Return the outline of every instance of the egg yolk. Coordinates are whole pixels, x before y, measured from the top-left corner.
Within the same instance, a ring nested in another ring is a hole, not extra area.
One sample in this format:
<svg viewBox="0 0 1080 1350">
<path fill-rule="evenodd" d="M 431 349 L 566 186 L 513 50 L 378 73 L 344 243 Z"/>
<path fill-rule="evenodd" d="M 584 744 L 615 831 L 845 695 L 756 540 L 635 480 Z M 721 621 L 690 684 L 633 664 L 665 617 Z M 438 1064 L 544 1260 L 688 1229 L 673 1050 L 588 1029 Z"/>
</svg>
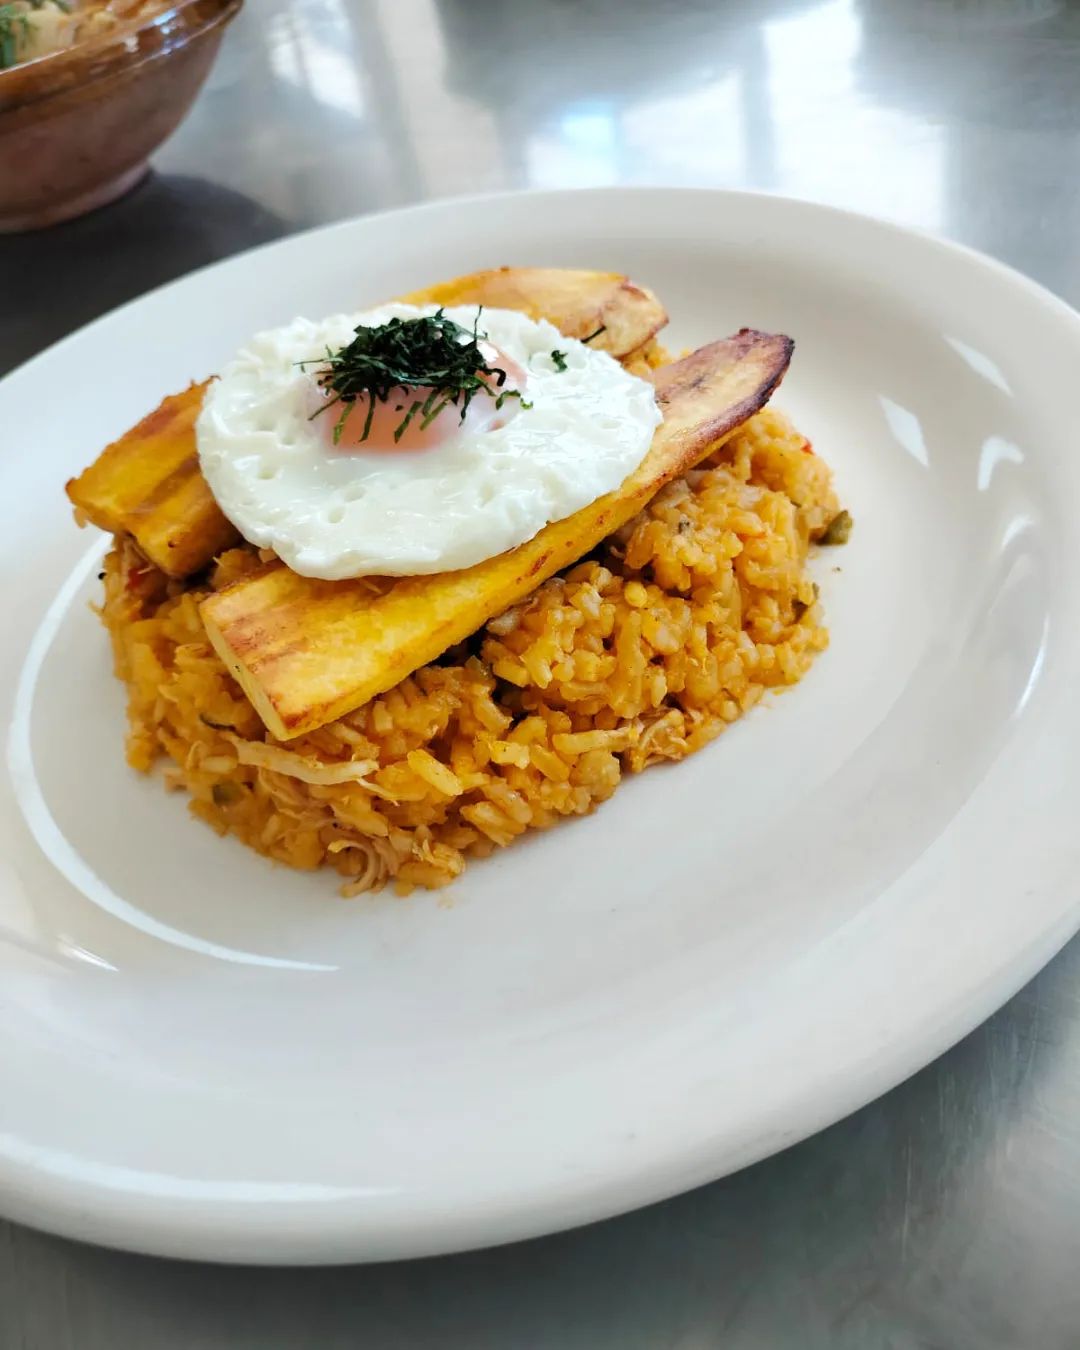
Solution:
<svg viewBox="0 0 1080 1350">
<path fill-rule="evenodd" d="M 497 375 L 484 377 L 492 392 L 481 389 L 473 395 L 463 416 L 461 403 L 448 403 L 433 417 L 426 420 L 418 409 L 395 441 L 395 434 L 414 404 L 424 405 L 428 398 L 435 394 L 434 407 L 444 399 L 433 387 L 396 387 L 385 400 L 376 400 L 372 411 L 370 398 L 364 395 L 348 405 L 332 401 L 333 395 L 318 384 L 317 375 L 311 374 L 308 394 L 313 424 L 318 428 L 326 450 L 332 453 L 412 452 L 438 448 L 463 431 L 474 433 L 496 430 L 507 423 L 521 405 L 528 376 L 522 366 L 491 343 L 479 343 L 487 368 L 505 373 L 505 381 L 499 386 Z M 522 396 L 505 398 L 498 407 L 499 397 L 508 393 Z"/>
</svg>

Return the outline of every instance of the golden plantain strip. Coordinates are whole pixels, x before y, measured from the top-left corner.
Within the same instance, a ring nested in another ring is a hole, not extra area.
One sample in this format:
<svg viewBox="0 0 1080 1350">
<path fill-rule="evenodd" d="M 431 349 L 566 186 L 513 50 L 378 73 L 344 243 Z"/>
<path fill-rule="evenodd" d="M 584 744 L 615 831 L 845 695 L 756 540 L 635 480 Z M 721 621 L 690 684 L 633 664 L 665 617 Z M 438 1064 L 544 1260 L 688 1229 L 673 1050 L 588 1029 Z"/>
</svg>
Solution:
<svg viewBox="0 0 1080 1350">
<path fill-rule="evenodd" d="M 107 448 L 87 470 L 67 484 L 67 495 L 85 518 L 102 529 L 132 536 L 144 555 L 171 577 L 181 578 L 206 568 L 216 555 L 239 540 L 239 534 L 218 507 L 199 470 L 194 425 L 206 386 L 204 382 L 169 398 L 127 434 Z M 666 321 L 666 314 L 653 294 L 617 274 L 559 269 L 502 269 L 472 274 L 403 298 L 408 303 L 475 303 L 519 310 L 535 318 L 546 318 L 569 337 L 587 336 L 603 325 L 606 330 L 590 344 L 619 356 L 637 352 Z"/>
<path fill-rule="evenodd" d="M 470 304 L 521 311 L 533 319 L 547 319 L 566 336 L 581 340 L 596 334 L 589 345 L 621 359 L 643 347 L 667 323 L 667 314 L 655 294 L 620 274 L 567 269 L 502 267 L 477 272 L 400 297 L 403 303 L 451 306 Z"/>
<path fill-rule="evenodd" d="M 652 374 L 664 419 L 642 464 L 618 489 L 563 520 L 549 525 L 520 547 L 457 572 L 395 579 L 380 596 L 363 580 L 332 582 L 304 578 L 277 563 L 205 599 L 200 614 L 211 641 L 274 737 L 288 740 L 338 718 L 391 687 L 533 591 L 544 580 L 589 552 L 599 541 L 635 515 L 667 482 L 689 470 L 767 401 L 787 370 L 793 345 L 789 338 L 744 329 Z"/>
<path fill-rule="evenodd" d="M 82 515 L 100 528 L 118 534 L 130 534 L 144 555 L 170 577 L 181 578 L 205 566 L 218 553 L 240 540 L 238 532 L 222 513 L 200 471 L 193 426 L 207 385 L 194 383 L 185 392 L 165 398 L 159 407 L 119 440 L 109 445 L 89 468 L 66 484 L 67 495 Z"/>
</svg>

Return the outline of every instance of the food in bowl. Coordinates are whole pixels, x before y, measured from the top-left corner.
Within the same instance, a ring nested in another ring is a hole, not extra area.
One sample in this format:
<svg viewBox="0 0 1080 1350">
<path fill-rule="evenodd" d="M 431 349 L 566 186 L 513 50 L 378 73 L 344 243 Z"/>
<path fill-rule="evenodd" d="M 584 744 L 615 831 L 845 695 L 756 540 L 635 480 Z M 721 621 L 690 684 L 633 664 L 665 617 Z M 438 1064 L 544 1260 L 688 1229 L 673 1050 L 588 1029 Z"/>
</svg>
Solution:
<svg viewBox="0 0 1080 1350">
<path fill-rule="evenodd" d="M 167 0 L 6 0 L 0 7 L 0 70 L 72 47 L 77 43 L 110 34 L 123 26 L 137 24 L 166 7 Z"/>
<path fill-rule="evenodd" d="M 0 55 L 8 68 L 0 68 L 0 234 L 39 228 L 67 220 L 110 202 L 134 186 L 146 174 L 148 157 L 180 123 L 209 72 L 227 25 L 240 9 L 242 0 L 173 0 L 169 3 L 85 5 L 65 13 L 50 2 L 29 10 L 14 7 L 22 0 L 0 0 Z"/>
<path fill-rule="evenodd" d="M 101 611 L 129 697 L 128 761 L 144 772 L 165 756 L 168 785 L 188 790 L 194 814 L 283 864 L 339 871 L 345 892 L 443 886 L 479 857 L 531 830 L 591 811 L 613 793 L 624 775 L 698 750 L 752 707 L 767 689 L 797 683 L 829 640 L 806 561 L 812 542 L 849 531 L 825 464 L 788 420 L 766 405 L 789 367 L 791 339 L 747 329 L 671 361 L 656 338 L 667 317 L 653 293 L 614 274 L 503 268 L 447 282 L 379 309 L 260 333 L 212 380 L 170 397 L 66 488 L 79 517 L 114 533 Z"/>
</svg>

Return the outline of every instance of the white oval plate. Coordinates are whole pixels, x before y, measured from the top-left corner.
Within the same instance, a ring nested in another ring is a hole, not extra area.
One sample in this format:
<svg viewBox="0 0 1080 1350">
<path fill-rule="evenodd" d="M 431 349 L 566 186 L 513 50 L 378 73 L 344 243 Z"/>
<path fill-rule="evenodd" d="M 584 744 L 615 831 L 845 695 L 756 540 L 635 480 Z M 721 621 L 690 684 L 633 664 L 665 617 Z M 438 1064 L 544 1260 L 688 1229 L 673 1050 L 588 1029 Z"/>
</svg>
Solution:
<svg viewBox="0 0 1080 1350">
<path fill-rule="evenodd" d="M 1080 795 L 1080 571 L 1074 510 L 1080 499 L 1080 421 L 1072 397 L 1080 364 L 1080 317 L 1029 281 L 974 253 L 857 216 L 783 199 L 711 192 L 630 190 L 498 197 L 435 204 L 304 234 L 205 270 L 123 308 L 56 346 L 0 384 L 3 662 L 0 707 L 12 730 L 0 804 L 0 1207 L 11 1217 L 82 1238 L 185 1257 L 292 1262 L 392 1258 L 515 1239 L 615 1213 L 705 1182 L 788 1145 L 879 1094 L 955 1041 L 1017 989 L 1078 926 L 1073 815 Z M 827 459 L 857 523 L 851 544 L 817 562 L 834 643 L 799 688 L 772 700 L 690 762 L 641 775 L 589 820 L 566 825 L 474 865 L 448 895 L 340 901 L 332 877 L 279 870 L 188 818 L 183 801 L 123 766 L 123 699 L 89 601 L 102 541 L 73 528 L 61 485 L 164 394 L 214 370 L 253 329 L 367 304 L 442 277 L 501 262 L 617 268 L 655 287 L 670 308 L 673 349 L 751 325 L 793 334 L 798 352 L 779 398 Z"/>
</svg>

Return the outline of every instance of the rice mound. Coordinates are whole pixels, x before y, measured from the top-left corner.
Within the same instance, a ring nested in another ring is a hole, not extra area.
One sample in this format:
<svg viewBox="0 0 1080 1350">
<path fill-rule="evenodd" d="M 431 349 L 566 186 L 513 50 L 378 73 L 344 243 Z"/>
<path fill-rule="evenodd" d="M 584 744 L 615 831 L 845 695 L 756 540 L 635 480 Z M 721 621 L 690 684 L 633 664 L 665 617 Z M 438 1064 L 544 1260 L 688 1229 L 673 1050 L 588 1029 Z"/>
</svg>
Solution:
<svg viewBox="0 0 1080 1350">
<path fill-rule="evenodd" d="M 344 876 L 344 895 L 382 888 L 441 887 L 460 875 L 468 857 L 483 856 L 527 831 L 588 813 L 614 793 L 624 773 L 684 757 L 705 745 L 756 703 L 767 688 L 795 684 L 827 644 L 814 586 L 804 570 L 809 547 L 838 513 L 828 468 L 784 416 L 769 407 L 749 420 L 698 468 L 664 488 L 641 513 L 578 563 L 445 655 L 339 721 L 285 744 L 274 741 L 208 642 L 198 612 L 199 600 L 261 564 L 258 551 L 245 547 L 222 554 L 209 576 L 172 582 L 119 538 L 105 562 L 103 620 L 112 636 L 116 670 L 129 692 L 128 761 L 144 772 L 165 754 L 167 785 L 188 790 L 193 814 L 279 862 L 307 870 L 327 864 Z"/>
</svg>

